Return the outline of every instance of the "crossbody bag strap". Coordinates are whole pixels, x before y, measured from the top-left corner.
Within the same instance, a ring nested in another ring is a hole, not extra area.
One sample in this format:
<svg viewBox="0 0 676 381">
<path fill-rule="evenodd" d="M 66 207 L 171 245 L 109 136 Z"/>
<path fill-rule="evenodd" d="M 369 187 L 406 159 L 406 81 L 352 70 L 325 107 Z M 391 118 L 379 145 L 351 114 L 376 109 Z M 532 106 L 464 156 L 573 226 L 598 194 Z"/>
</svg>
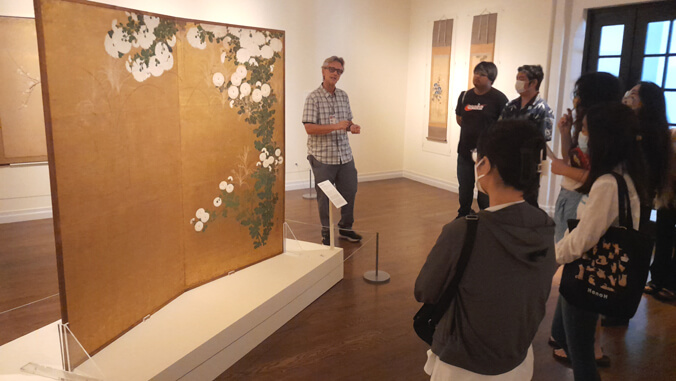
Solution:
<svg viewBox="0 0 676 381">
<path fill-rule="evenodd" d="M 615 178 L 617 182 L 618 190 L 618 195 L 619 221 L 620 225 L 628 229 L 633 229 L 633 222 L 630 199 L 629 197 L 627 184 L 623 176 L 613 171 L 612 174 Z"/>
<path fill-rule="evenodd" d="M 467 227 L 463 245 L 460 256 L 456 265 L 456 271 L 448 287 L 437 304 L 431 320 L 435 325 L 439 322 L 449 307 L 451 302 L 456 295 L 459 283 L 463 275 L 473 249 L 475 241 L 478 223 L 478 216 L 473 215 L 466 216 Z"/>
</svg>

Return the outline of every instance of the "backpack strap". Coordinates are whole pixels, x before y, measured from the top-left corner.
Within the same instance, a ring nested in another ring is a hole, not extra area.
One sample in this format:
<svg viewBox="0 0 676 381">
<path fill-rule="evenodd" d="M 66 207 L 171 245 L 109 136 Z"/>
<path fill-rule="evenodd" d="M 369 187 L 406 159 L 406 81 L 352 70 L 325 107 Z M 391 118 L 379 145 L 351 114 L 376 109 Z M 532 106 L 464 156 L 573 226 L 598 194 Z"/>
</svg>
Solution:
<svg viewBox="0 0 676 381">
<path fill-rule="evenodd" d="M 467 224 L 464 241 L 460 256 L 456 265 L 456 271 L 448 287 L 442 295 L 431 318 L 431 322 L 435 325 L 439 322 L 448 309 L 451 302 L 457 293 L 457 289 L 469 260 L 470 254 L 472 253 L 477 231 L 478 223 L 478 216 L 474 215 L 469 215 L 465 217 Z"/>
</svg>

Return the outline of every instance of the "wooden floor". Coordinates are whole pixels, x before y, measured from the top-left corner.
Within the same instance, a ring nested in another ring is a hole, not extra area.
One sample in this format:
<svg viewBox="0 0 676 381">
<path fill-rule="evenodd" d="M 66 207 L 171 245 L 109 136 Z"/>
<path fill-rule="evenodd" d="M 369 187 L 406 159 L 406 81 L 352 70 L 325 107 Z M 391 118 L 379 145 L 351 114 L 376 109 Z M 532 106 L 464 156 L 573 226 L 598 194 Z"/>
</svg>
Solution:
<svg viewBox="0 0 676 381">
<path fill-rule="evenodd" d="M 455 218 L 458 195 L 405 179 L 383 181 L 360 183 L 355 212 L 355 229 L 365 236 L 362 244 L 340 242 L 349 258 L 345 261 L 345 278 L 218 378 L 225 380 L 428 380 L 422 370 L 426 357 L 426 346 L 411 330 L 412 317 L 420 306 L 412 297 L 415 278 L 443 225 Z M 58 319 L 59 315 L 56 278 L 54 258 L 54 239 L 50 220 L 0 225 L 0 345 Z M 670 361 L 676 354 L 676 306 L 659 302 L 646 295 L 628 328 L 605 328 L 602 337 L 602 346 L 612 362 L 611 367 L 600 371 L 604 380 L 676 380 L 676 369 Z M 554 360 L 546 343 L 559 287 L 555 277 L 546 315 L 534 342 L 535 358 L 534 380 L 573 380 L 572 371 Z M 316 201 L 301 198 L 306 191 L 294 191 L 286 193 L 286 219 L 293 233 L 301 240 L 320 241 Z M 368 284 L 361 278 L 364 272 L 375 269 L 375 232 L 379 232 L 380 269 L 391 274 L 391 282 L 379 285 Z M 7 313 L 1 312 L 43 298 L 47 299 Z"/>
</svg>

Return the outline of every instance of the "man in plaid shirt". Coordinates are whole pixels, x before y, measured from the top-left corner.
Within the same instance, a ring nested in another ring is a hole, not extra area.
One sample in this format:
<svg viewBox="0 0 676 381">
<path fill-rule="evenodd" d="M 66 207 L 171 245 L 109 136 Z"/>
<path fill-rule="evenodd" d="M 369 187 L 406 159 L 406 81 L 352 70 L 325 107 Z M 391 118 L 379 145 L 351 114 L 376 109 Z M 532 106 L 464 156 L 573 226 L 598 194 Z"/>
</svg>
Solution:
<svg viewBox="0 0 676 381">
<path fill-rule="evenodd" d="M 308 160 L 315 176 L 315 184 L 328 180 L 335 184 L 337 189 L 347 202 L 341 209 L 341 219 L 338 223 L 340 238 L 355 242 L 359 242 L 363 238 L 352 230 L 354 203 L 357 190 L 357 171 L 355 167 L 347 133 L 359 134 L 361 127 L 351 122 L 353 118 L 347 94 L 343 90 L 337 89 L 336 85 L 344 70 L 344 60 L 336 55 L 326 59 L 322 66 L 323 83 L 307 96 L 304 107 L 302 121 L 308 135 Z M 329 245 L 329 199 L 317 185 L 317 198 L 322 229 L 323 244 Z"/>
</svg>

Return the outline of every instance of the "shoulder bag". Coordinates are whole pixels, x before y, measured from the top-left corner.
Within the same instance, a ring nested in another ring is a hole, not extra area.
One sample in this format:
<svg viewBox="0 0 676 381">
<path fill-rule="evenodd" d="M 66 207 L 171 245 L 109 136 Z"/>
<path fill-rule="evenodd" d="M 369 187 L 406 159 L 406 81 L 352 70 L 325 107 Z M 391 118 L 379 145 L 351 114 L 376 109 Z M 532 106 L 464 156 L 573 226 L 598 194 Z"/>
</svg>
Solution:
<svg viewBox="0 0 676 381">
<path fill-rule="evenodd" d="M 616 173 L 612 173 L 618 182 L 619 218 L 620 226 L 611 226 L 594 247 L 584 253 L 582 257 L 564 266 L 559 291 L 567 302 L 579 308 L 618 318 L 631 318 L 637 310 L 648 274 L 653 243 L 646 235 L 633 229 L 631 206 L 626 183 L 623 177 Z M 580 220 L 568 220 L 571 232 L 577 225 Z"/>
</svg>

